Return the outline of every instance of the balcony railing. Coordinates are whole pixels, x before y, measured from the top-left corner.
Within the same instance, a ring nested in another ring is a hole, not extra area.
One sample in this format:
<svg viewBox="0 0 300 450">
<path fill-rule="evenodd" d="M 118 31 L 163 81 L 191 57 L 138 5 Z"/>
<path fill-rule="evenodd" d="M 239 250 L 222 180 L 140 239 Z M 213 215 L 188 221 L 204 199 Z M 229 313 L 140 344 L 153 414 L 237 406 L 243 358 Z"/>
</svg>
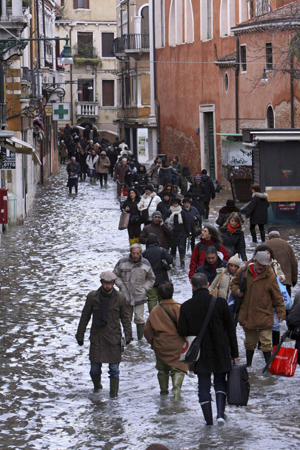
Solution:
<svg viewBox="0 0 300 450">
<path fill-rule="evenodd" d="M 98 103 L 96 102 L 76 102 L 76 116 L 79 117 L 98 117 Z"/>
<path fill-rule="evenodd" d="M 145 51 L 149 50 L 149 34 L 127 34 L 113 40 L 111 53 L 115 55 L 116 54 L 138 51 Z"/>
</svg>

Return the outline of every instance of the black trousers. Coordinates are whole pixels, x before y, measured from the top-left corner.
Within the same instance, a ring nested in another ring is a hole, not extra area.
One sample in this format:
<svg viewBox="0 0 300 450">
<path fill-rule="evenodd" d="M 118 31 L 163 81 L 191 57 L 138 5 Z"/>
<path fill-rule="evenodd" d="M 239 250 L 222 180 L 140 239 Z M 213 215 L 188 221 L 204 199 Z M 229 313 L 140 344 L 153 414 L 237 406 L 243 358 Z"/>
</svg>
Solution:
<svg viewBox="0 0 300 450">
<path fill-rule="evenodd" d="M 71 194 L 73 186 L 75 187 L 75 192 L 77 195 L 78 189 L 78 178 L 70 178 L 68 182 L 69 192 Z"/>
<path fill-rule="evenodd" d="M 106 173 L 101 173 L 97 174 L 99 175 L 100 182 L 100 186 L 103 187 L 103 178 L 105 182 L 105 184 L 107 184 L 108 174 Z"/>
<path fill-rule="evenodd" d="M 250 230 L 252 237 L 253 242 L 256 243 L 257 241 L 257 237 L 255 228 L 256 226 L 256 224 L 250 224 Z M 265 242 L 265 235 L 264 224 L 258 224 L 259 229 L 262 242 Z"/>
</svg>

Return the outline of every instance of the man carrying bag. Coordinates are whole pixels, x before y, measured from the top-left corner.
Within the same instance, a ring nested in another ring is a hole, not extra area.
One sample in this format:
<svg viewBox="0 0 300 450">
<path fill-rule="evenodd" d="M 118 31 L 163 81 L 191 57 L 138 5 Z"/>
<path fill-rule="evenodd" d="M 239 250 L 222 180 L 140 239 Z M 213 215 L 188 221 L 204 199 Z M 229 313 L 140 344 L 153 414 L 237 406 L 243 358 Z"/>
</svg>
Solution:
<svg viewBox="0 0 300 450">
<path fill-rule="evenodd" d="M 211 373 L 214 373 L 214 386 L 216 394 L 217 416 L 217 421 L 220 425 L 224 424 L 225 418 L 224 414 L 226 398 L 226 373 L 231 370 L 231 358 L 236 362 L 238 357 L 238 348 L 235 329 L 229 308 L 225 299 L 218 297 L 216 301 L 212 314 L 202 339 L 200 357 L 193 368 L 198 377 L 199 395 L 199 400 L 207 425 L 213 425 L 213 419 L 211 401 Z M 179 335 L 184 337 L 189 336 L 199 336 L 201 328 L 203 327 L 212 297 L 209 293 L 207 277 L 203 274 L 197 273 L 192 278 L 193 297 L 181 305 L 180 313 L 177 330 Z"/>
</svg>

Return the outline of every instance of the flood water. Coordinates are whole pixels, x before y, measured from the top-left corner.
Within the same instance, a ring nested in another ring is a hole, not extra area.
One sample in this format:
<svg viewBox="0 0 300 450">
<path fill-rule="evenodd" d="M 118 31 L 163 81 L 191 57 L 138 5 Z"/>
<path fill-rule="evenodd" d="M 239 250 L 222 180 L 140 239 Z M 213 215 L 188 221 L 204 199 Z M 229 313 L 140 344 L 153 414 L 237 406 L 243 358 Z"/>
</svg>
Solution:
<svg viewBox="0 0 300 450">
<path fill-rule="evenodd" d="M 250 375 L 251 391 L 248 407 L 226 406 L 228 421 L 224 427 L 206 427 L 198 402 L 196 377 L 191 374 L 185 378 L 182 391 L 182 401 L 173 404 L 171 393 L 168 398 L 160 397 L 156 374 L 154 354 L 145 340 L 137 343 L 135 326 L 133 325 L 134 340 L 125 350 L 120 368 L 120 388 L 118 399 L 109 399 L 109 382 L 106 364 L 102 378 L 103 390 L 94 394 L 90 380 L 88 353 L 89 343 L 87 330 L 83 348 L 77 345 L 75 334 L 87 293 L 99 286 L 99 273 L 104 270 L 112 270 L 117 261 L 129 251 L 127 231 L 117 231 L 120 212 L 115 185 L 110 179 L 108 188 L 100 190 L 99 185 L 93 186 L 86 182 L 80 183 L 78 196 L 67 194 L 65 168 L 61 167 L 45 186 L 39 188 L 33 208 L 23 226 L 10 229 L 3 235 L 0 250 L 2 281 L 0 309 L 0 400 L 0 449 L 63 449 L 144 450 L 152 442 L 159 442 L 174 450 L 223 449 L 300 449 L 300 370 L 299 365 L 293 378 L 274 377 L 269 374 L 262 375 L 264 360 L 260 351 L 256 351 Z M 174 299 L 180 303 L 191 297 L 191 288 L 188 280 L 189 252 L 186 258 L 186 269 L 172 268 L 172 277 L 175 287 Z M 299 225 L 280 226 L 283 237 L 289 241 L 300 256 Z M 214 224 L 217 211 L 230 195 L 223 192 L 213 202 L 210 223 Z M 244 364 L 243 330 L 238 326 L 240 361 Z M 247 249 L 250 257 L 254 248 L 247 236 Z"/>
</svg>

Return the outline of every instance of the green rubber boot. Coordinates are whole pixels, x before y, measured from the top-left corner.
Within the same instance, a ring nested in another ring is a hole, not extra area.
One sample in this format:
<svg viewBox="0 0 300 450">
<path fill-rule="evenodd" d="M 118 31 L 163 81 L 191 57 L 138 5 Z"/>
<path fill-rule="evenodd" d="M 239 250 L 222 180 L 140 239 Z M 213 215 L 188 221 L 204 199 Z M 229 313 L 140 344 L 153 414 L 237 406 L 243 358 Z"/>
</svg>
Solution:
<svg viewBox="0 0 300 450">
<path fill-rule="evenodd" d="M 95 392 L 98 391 L 98 390 L 103 388 L 101 382 L 101 375 L 91 375 L 91 378 L 94 385 L 94 390 Z"/>
<path fill-rule="evenodd" d="M 141 324 L 138 324 L 136 325 L 137 329 L 137 334 L 138 340 L 141 340 L 142 339 L 144 335 L 144 331 L 145 323 Z"/>
<path fill-rule="evenodd" d="M 173 386 L 172 391 L 174 395 L 174 402 L 181 400 L 181 389 L 182 385 L 185 375 L 185 373 L 181 371 L 177 371 L 175 372 L 171 371 L 171 375 Z"/>
<path fill-rule="evenodd" d="M 117 397 L 118 396 L 119 384 L 119 378 L 110 378 L 110 397 L 113 398 Z"/>
<path fill-rule="evenodd" d="M 158 382 L 159 380 L 160 390 L 160 395 L 168 395 L 169 391 L 168 392 L 169 380 L 169 374 L 170 373 L 159 370 L 157 374 Z"/>
</svg>

